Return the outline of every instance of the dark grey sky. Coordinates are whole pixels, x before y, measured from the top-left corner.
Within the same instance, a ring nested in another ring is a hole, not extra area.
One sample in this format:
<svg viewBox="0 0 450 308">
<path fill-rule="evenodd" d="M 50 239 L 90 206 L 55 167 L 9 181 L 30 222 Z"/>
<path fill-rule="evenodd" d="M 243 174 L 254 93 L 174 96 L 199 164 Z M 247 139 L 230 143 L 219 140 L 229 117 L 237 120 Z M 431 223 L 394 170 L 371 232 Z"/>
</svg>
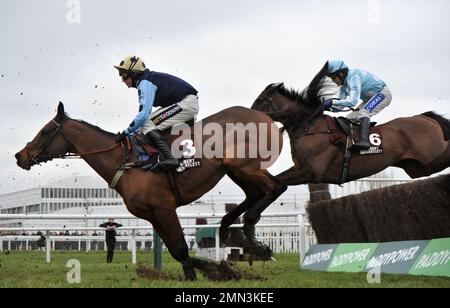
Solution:
<svg viewBox="0 0 450 308">
<path fill-rule="evenodd" d="M 375 119 L 380 122 L 433 109 L 450 117 L 450 97 L 448 93 L 450 72 L 448 53 L 450 46 L 450 2 L 446 0 L 418 1 L 387 0 L 299 1 L 235 0 L 227 1 L 197 0 L 189 1 L 127 1 L 81 0 L 80 23 L 68 23 L 68 0 L 17 1 L 0 1 L 0 35 L 2 42 L 0 49 L 0 133 L 3 141 L 0 147 L 0 193 L 36 186 L 75 174 L 82 175 L 94 175 L 88 166 L 78 161 L 52 162 L 27 172 L 16 168 L 13 154 L 23 147 L 53 115 L 58 101 L 62 99 L 70 116 L 88 121 L 110 131 L 119 131 L 126 127 L 135 114 L 137 107 L 135 92 L 124 87 L 112 66 L 131 53 L 141 56 L 150 68 L 178 75 L 194 85 L 200 92 L 201 118 L 230 106 L 239 105 L 249 106 L 268 83 L 282 81 L 293 87 L 304 88 L 328 58 L 343 58 L 350 66 L 367 69 L 386 81 L 394 94 L 393 104 Z M 275 174 L 290 166 L 289 148 L 285 147 L 282 159 L 271 170 Z M 215 189 L 227 191 L 228 185 L 224 184 Z"/>
</svg>

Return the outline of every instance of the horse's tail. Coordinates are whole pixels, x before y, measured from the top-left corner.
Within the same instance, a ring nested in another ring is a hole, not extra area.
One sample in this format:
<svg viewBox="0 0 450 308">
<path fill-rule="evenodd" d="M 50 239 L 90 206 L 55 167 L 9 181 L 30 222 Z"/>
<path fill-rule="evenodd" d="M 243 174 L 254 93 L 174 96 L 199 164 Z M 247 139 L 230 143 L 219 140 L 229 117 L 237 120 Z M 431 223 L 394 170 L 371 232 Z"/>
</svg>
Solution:
<svg viewBox="0 0 450 308">
<path fill-rule="evenodd" d="M 438 122 L 442 129 L 444 133 L 444 136 L 446 141 L 450 140 L 450 120 L 447 119 L 440 115 L 435 113 L 435 112 L 430 111 L 430 112 L 423 113 L 422 115 L 430 118 Z"/>
</svg>

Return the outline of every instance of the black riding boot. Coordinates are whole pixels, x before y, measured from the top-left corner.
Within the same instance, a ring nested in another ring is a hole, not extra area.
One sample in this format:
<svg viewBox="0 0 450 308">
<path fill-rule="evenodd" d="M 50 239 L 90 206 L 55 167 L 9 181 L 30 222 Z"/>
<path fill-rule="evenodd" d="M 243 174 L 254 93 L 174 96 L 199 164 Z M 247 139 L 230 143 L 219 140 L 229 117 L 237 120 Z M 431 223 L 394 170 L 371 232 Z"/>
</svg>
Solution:
<svg viewBox="0 0 450 308">
<path fill-rule="evenodd" d="M 356 144 L 355 142 L 354 147 L 364 149 L 370 148 L 369 137 L 370 119 L 366 117 L 360 119 L 360 128 L 361 130 L 360 135 L 360 139 Z"/>
<path fill-rule="evenodd" d="M 179 161 L 175 158 L 173 156 L 168 146 L 158 131 L 159 130 L 154 130 L 146 134 L 146 137 L 153 142 L 162 155 L 164 160 L 160 161 L 150 168 L 152 170 L 161 169 L 165 170 L 174 169 L 179 167 Z"/>
</svg>

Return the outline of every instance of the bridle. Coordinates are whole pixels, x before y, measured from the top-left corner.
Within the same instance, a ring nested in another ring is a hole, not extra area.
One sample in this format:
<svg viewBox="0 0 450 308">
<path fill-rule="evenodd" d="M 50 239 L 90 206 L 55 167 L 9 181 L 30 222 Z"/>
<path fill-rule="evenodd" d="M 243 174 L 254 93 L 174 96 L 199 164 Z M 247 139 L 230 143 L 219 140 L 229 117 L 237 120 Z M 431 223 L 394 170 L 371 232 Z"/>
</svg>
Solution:
<svg viewBox="0 0 450 308">
<path fill-rule="evenodd" d="M 262 101 L 263 102 L 258 103 L 259 106 L 264 106 L 262 107 L 268 106 L 272 107 L 274 110 L 273 101 L 273 96 L 277 91 L 279 87 L 283 85 L 282 83 L 278 85 L 274 87 L 275 88 L 270 91 L 270 93 L 267 98 Z M 282 118 L 289 116 L 289 113 L 285 111 L 272 111 L 268 112 L 263 112 L 265 113 L 273 119 L 277 121 L 281 119 Z"/>
<path fill-rule="evenodd" d="M 38 164 L 46 162 L 58 158 L 58 159 L 73 158 L 80 158 L 83 156 L 96 154 L 108 152 L 120 146 L 120 143 L 116 143 L 112 146 L 106 149 L 99 150 L 87 152 L 72 153 L 68 153 L 55 155 L 48 153 L 48 148 L 56 137 L 56 136 L 60 135 L 64 138 L 67 148 L 69 148 L 69 141 L 62 132 L 62 129 L 65 122 L 65 118 L 60 124 L 54 119 L 51 121 L 57 126 L 50 134 L 47 138 L 39 147 L 39 153 L 30 157 L 33 164 Z"/>
<path fill-rule="evenodd" d="M 63 126 L 64 122 L 60 123 L 53 119 L 52 121 L 56 126 L 56 127 L 50 134 L 44 142 L 38 147 L 39 149 L 39 153 L 32 156 L 31 155 L 31 160 L 33 164 L 38 164 L 49 161 L 55 158 L 64 158 L 62 154 L 60 155 L 51 155 L 47 150 L 50 145 L 55 138 L 60 132 Z"/>
<path fill-rule="evenodd" d="M 306 136 L 320 134 L 327 134 L 331 133 L 330 131 L 322 132 L 311 132 L 311 122 L 318 116 L 323 113 L 323 108 L 317 108 L 313 113 L 309 114 L 307 118 L 299 117 L 299 113 L 286 111 L 280 111 L 264 112 L 268 115 L 274 120 L 277 121 L 282 122 L 284 126 L 283 129 L 285 131 L 291 131 L 292 128 L 297 131 L 299 130 Z M 258 105 L 267 106 L 270 104 L 273 110 L 273 96 L 278 90 L 279 86 L 276 86 L 270 93 L 266 99 Z"/>
</svg>

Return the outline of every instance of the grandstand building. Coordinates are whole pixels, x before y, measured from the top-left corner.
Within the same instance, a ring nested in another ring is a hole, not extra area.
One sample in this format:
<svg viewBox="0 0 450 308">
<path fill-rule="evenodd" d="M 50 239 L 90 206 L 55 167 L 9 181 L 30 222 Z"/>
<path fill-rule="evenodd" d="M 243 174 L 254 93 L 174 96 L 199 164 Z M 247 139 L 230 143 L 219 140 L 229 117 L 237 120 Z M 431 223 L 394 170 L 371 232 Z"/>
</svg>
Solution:
<svg viewBox="0 0 450 308">
<path fill-rule="evenodd" d="M 0 213 L 5 214 L 48 214 L 71 208 L 80 208 L 100 206 L 118 206 L 123 205 L 122 200 L 116 191 L 105 187 L 104 183 L 91 177 L 77 177 L 67 179 L 41 187 L 31 189 L 2 195 L 0 195 Z"/>
<path fill-rule="evenodd" d="M 108 188 L 106 183 L 100 178 L 79 176 L 68 178 L 60 181 L 36 188 L 0 195 L 0 214 L 63 214 L 118 215 L 129 214 L 121 198 L 116 191 Z M 244 195 L 229 196 L 225 195 L 216 196 L 206 195 L 201 199 L 189 205 L 181 207 L 176 211 L 180 214 L 225 214 L 225 204 L 238 204 L 244 200 Z M 57 220 L 53 221 L 33 220 L 0 220 L 0 228 L 19 228 L 64 227 L 68 229 L 72 227 L 96 227 L 103 221 L 89 220 L 84 221 L 76 220 Z M 265 212 L 293 212 L 304 211 L 304 205 L 309 196 L 305 194 L 304 196 L 290 197 L 283 197 L 268 208 Z M 149 222 L 139 219 L 118 221 L 125 226 L 148 226 Z M 196 223 L 196 219 L 182 219 L 181 224 L 186 225 L 192 225 Z M 276 223 L 287 218 L 266 218 L 265 222 Z M 212 222 L 217 222 L 219 219 L 208 219 Z"/>
</svg>

